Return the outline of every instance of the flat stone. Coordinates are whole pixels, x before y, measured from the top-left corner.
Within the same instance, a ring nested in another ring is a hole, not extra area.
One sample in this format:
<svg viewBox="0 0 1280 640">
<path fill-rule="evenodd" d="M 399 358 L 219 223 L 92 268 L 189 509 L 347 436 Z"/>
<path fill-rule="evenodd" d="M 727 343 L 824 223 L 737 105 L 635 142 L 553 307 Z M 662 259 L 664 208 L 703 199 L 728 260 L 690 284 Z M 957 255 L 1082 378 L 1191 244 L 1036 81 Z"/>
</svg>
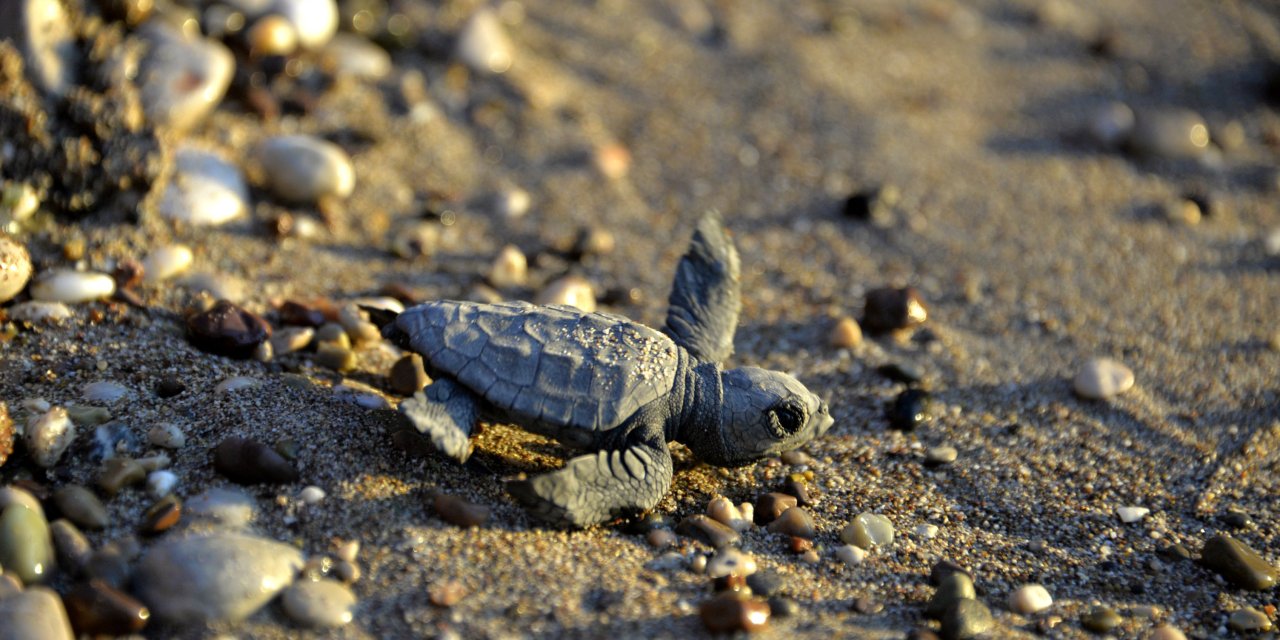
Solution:
<svg viewBox="0 0 1280 640">
<path fill-rule="evenodd" d="M 1009 606 L 1012 611 L 1024 615 L 1032 615 L 1050 607 L 1054 601 L 1044 586 L 1037 584 L 1027 584 L 1020 587 L 1010 594 L 1009 601 Z"/>
<path fill-rule="evenodd" d="M 1082 625 L 1089 630 L 1098 633 L 1106 633 L 1117 627 L 1123 622 L 1123 618 L 1120 614 L 1110 607 L 1102 605 L 1098 605 L 1091 608 L 1084 615 L 1081 620 Z"/>
<path fill-rule="evenodd" d="M 1214 536 L 1207 541 L 1201 553 L 1201 563 L 1220 574 L 1230 583 L 1241 588 L 1251 590 L 1265 590 L 1273 588 L 1280 577 L 1280 572 L 1253 549 L 1244 543 L 1228 535 L 1220 534 Z"/>
<path fill-rule="evenodd" d="M 350 159 L 345 151 L 333 143 L 309 135 L 289 135 L 270 138 L 258 146 L 254 153 L 254 159 L 260 166 L 267 185 L 275 195 L 286 201 L 306 204 L 313 203 L 324 197 L 347 198 L 354 189 L 356 177 Z"/>
<path fill-rule="evenodd" d="M 1186 636 L 1180 629 L 1168 624 L 1163 624 L 1155 627 L 1148 637 L 1148 640 L 1187 640 Z"/>
<path fill-rule="evenodd" d="M 29 253 L 21 242 L 10 236 L 0 233 L 0 303 L 8 302 L 25 288 L 32 275 L 33 269 Z"/>
<path fill-rule="evenodd" d="M 1228 628 L 1242 634 L 1269 632 L 1274 626 L 1266 614 L 1253 608 L 1246 608 L 1230 612 L 1227 624 Z"/>
<path fill-rule="evenodd" d="M 78 526 L 87 529 L 103 529 L 109 524 L 109 517 L 105 506 L 97 496 L 85 487 L 77 485 L 67 485 L 55 491 L 53 495 L 54 502 L 62 514 Z"/>
<path fill-rule="evenodd" d="M 535 298 L 536 304 L 559 304 L 571 306 L 586 312 L 592 312 L 596 310 L 597 304 L 594 289 L 589 281 L 581 276 L 570 274 L 548 284 Z"/>
<path fill-rule="evenodd" d="M 967 574 L 957 572 L 948 575 L 942 580 L 928 604 L 925 611 L 926 617 L 933 619 L 942 619 L 949 609 L 962 599 L 976 599 L 976 592 L 974 584 Z"/>
<path fill-rule="evenodd" d="M 162 282 L 182 273 L 190 267 L 194 259 L 194 254 L 188 246 L 180 244 L 174 244 L 156 248 L 142 260 L 144 271 L 143 281 L 152 284 Z"/>
<path fill-rule="evenodd" d="M 885 516 L 868 512 L 860 514 L 853 519 L 841 532 L 841 538 L 844 542 L 858 546 L 868 550 L 878 547 L 887 547 L 893 543 L 895 531 L 892 522 Z"/>
<path fill-rule="evenodd" d="M 281 600 L 284 611 L 292 620 L 305 627 L 320 628 L 333 628 L 342 626 L 352 621 L 357 600 L 350 588 L 340 582 L 328 579 L 297 581 L 282 593 Z"/>
<path fill-rule="evenodd" d="M 279 591 L 289 586 L 304 563 L 302 553 L 296 548 L 272 540 L 238 533 L 222 532 L 214 534 L 164 538 L 140 560 L 134 582 L 137 594 L 156 616 L 163 621 L 181 624 L 241 621 L 273 599 Z"/>
<path fill-rule="evenodd" d="M 75 636 L 61 599 L 54 591 L 43 587 L 33 587 L 0 600 L 0 620 L 5 621 L 0 626 L 0 640 L 73 640 Z"/>
<path fill-rule="evenodd" d="M 0 566 L 7 572 L 16 575 L 25 584 L 30 585 L 46 581 L 55 567 L 55 555 L 49 526 L 42 513 L 20 504 L 9 504 L 0 513 Z"/>
<path fill-rule="evenodd" d="M 209 310 L 192 315 L 186 322 L 189 339 L 196 346 L 211 353 L 241 359 L 246 359 L 252 356 L 257 347 L 271 336 L 271 329 L 268 323 L 260 317 L 226 300 L 220 300 Z"/>
<path fill-rule="evenodd" d="M 339 33 L 333 37 L 320 53 L 321 62 L 336 75 L 366 80 L 379 80 L 386 77 L 392 69 L 392 59 L 385 49 L 363 37 L 347 33 Z"/>
<path fill-rule="evenodd" d="M 75 88 L 75 72 L 81 64 L 70 20 L 58 0 L 7 0 L 0 4 L 0 39 L 10 41 L 23 56 L 25 74 L 40 90 L 55 96 L 63 96 Z"/>
<path fill-rule="evenodd" d="M 13 305 L 9 310 L 9 318 L 14 321 L 35 324 L 58 323 L 73 317 L 73 312 L 65 303 L 30 300 Z"/>
<path fill-rule="evenodd" d="M 1138 522 L 1147 516 L 1150 512 L 1149 508 L 1137 506 L 1126 506 L 1117 508 L 1116 512 L 1121 521 L 1127 524 Z"/>
<path fill-rule="evenodd" d="M 214 467 L 219 473 L 238 484 L 247 485 L 267 483 L 290 483 L 298 480 L 298 473 L 288 461 L 270 447 L 256 440 L 237 437 L 232 437 L 223 440 L 214 450 Z"/>
<path fill-rule="evenodd" d="M 101 635 L 120 636 L 139 632 L 145 627 L 150 617 L 150 611 L 138 600 L 100 580 L 91 580 L 72 589 L 63 599 L 72 627 L 77 634 L 94 636 Z"/>
<path fill-rule="evenodd" d="M 941 619 L 941 636 L 948 640 L 968 640 L 979 636 L 991 630 L 995 625 L 995 621 L 989 609 L 980 601 L 967 598 L 956 601 L 945 613 Z"/>
<path fill-rule="evenodd" d="M 768 530 L 775 533 L 779 533 L 804 539 L 811 540 L 816 536 L 816 529 L 812 517 L 802 507 L 796 506 L 788 509 L 768 525 Z"/>
<path fill-rule="evenodd" d="M 180 146 L 174 154 L 174 171 L 158 206 L 158 211 L 162 217 L 195 226 L 219 226 L 246 215 L 249 204 L 248 187 L 239 168 L 229 162 L 219 152 L 188 146 Z"/>
<path fill-rule="evenodd" d="M 948 465 L 954 462 L 958 457 L 958 451 L 955 447 L 947 445 L 943 445 L 926 450 L 925 465 L 928 467 L 938 467 Z"/>
<path fill-rule="evenodd" d="M 1073 388 L 1076 394 L 1084 399 L 1104 400 L 1109 399 L 1126 391 L 1134 385 L 1135 379 L 1133 372 L 1123 364 L 1109 358 L 1094 358 L 1085 364 L 1073 380 Z"/>
<path fill-rule="evenodd" d="M 740 539 L 740 535 L 733 529 L 703 514 L 694 514 L 681 521 L 675 529 L 678 534 L 698 539 L 718 549 L 737 543 Z"/>
<path fill-rule="evenodd" d="M 766 628 L 770 614 L 769 604 L 762 601 L 744 597 L 733 591 L 726 591 L 704 603 L 700 609 L 700 617 L 706 629 L 713 634 L 743 632 L 751 633 Z"/>
<path fill-rule="evenodd" d="M 235 65 L 233 54 L 219 42 L 201 37 L 189 37 L 161 20 L 150 20 L 136 32 L 150 44 L 147 54 L 141 63 L 138 80 L 143 109 L 150 122 L 178 130 L 188 130 L 203 120 L 220 102 L 231 82 Z"/>
<path fill-rule="evenodd" d="M 123 457 L 114 457 L 106 460 L 100 469 L 97 484 L 108 496 L 113 496 L 125 487 L 143 482 L 146 478 L 147 470 L 135 460 Z"/>
<path fill-rule="evenodd" d="M 89 271 L 79 271 L 58 268 L 41 273 L 31 284 L 29 290 L 31 297 L 36 300 L 50 302 L 75 303 L 87 302 L 110 297 L 116 290 L 115 280 L 108 274 Z"/>
</svg>

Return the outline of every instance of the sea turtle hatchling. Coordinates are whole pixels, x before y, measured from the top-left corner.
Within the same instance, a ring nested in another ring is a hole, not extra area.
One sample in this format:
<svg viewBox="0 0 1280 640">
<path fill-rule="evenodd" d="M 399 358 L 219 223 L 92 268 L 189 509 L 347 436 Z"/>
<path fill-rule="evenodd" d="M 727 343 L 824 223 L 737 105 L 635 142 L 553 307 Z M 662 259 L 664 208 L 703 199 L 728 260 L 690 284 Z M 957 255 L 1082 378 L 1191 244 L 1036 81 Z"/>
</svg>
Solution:
<svg viewBox="0 0 1280 640">
<path fill-rule="evenodd" d="M 722 370 L 719 363 L 729 355 L 740 308 L 738 254 L 715 213 L 701 219 L 677 270 L 665 328 L 660 332 L 617 315 L 584 312 L 568 306 L 536 306 L 522 302 L 487 304 L 453 301 L 430 302 L 407 309 L 385 325 L 384 334 L 402 347 L 420 353 L 433 382 L 398 407 L 401 414 L 442 453 L 464 462 L 470 454 L 469 436 L 477 419 L 509 423 L 594 453 L 572 458 L 563 469 L 507 484 L 510 493 L 536 515 L 553 523 L 582 527 L 650 509 L 667 493 L 673 476 L 667 441 L 683 442 L 702 462 L 734 467 L 795 448 L 824 433 L 833 423 L 825 403 L 789 374 L 750 367 Z"/>
</svg>

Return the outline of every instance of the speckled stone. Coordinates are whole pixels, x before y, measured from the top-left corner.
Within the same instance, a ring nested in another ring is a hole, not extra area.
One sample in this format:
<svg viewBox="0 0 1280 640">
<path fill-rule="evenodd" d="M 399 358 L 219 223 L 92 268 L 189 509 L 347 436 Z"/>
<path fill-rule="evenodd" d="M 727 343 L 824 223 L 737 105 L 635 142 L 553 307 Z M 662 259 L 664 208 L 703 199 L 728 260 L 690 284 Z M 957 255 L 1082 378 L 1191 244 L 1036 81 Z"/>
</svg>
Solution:
<svg viewBox="0 0 1280 640">
<path fill-rule="evenodd" d="M 1280 577 L 1280 572 L 1253 549 L 1244 543 L 1228 535 L 1220 534 L 1208 539 L 1201 553 L 1201 563 L 1220 574 L 1230 583 L 1240 588 L 1251 590 L 1265 590 L 1273 588 Z"/>
<path fill-rule="evenodd" d="M 6 506 L 0 514 L 0 565 L 6 572 L 13 573 L 27 585 L 39 583 L 47 580 L 55 565 L 55 555 L 49 526 L 43 514 L 17 503 Z"/>
<path fill-rule="evenodd" d="M 352 621 L 357 600 L 353 592 L 345 585 L 338 581 L 327 579 L 297 581 L 282 593 L 281 600 L 285 612 L 292 620 L 305 627 L 320 628 L 332 628 L 342 626 Z"/>
<path fill-rule="evenodd" d="M 31 587 L 20 593 L 0 600 L 0 620 L 5 621 L 0 626 L 0 640 L 71 640 L 75 637 L 61 599 L 54 591 L 41 587 Z"/>
</svg>

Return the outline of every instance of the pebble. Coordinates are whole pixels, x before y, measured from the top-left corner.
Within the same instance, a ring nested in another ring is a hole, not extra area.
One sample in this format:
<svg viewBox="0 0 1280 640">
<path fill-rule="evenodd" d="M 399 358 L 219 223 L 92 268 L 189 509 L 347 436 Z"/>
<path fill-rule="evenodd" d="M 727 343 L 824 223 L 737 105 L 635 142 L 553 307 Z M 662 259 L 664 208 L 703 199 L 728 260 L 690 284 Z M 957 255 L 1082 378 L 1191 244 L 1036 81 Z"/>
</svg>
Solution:
<svg viewBox="0 0 1280 640">
<path fill-rule="evenodd" d="M 737 575 L 745 578 L 755 573 L 757 569 L 756 560 L 749 554 L 745 553 L 734 547 L 725 547 L 717 551 L 708 562 L 706 569 L 706 575 L 712 579 L 730 575 Z"/>
<path fill-rule="evenodd" d="M 757 498 L 754 509 L 754 520 L 757 525 L 766 525 L 772 522 L 784 512 L 798 504 L 798 499 L 794 496 L 783 493 L 771 492 Z"/>
<path fill-rule="evenodd" d="M 110 412 L 107 408 L 84 405 L 75 404 L 65 407 L 69 418 L 79 426 L 96 426 L 101 425 L 110 421 L 112 417 Z"/>
<path fill-rule="evenodd" d="M 175 424 L 166 422 L 158 424 L 148 431 L 148 439 L 149 443 L 155 446 L 167 449 L 174 450 L 181 448 L 186 444 L 186 437 L 182 430 Z"/>
<path fill-rule="evenodd" d="M 784 583 L 777 573 L 765 570 L 766 571 L 758 571 L 746 576 L 746 582 L 752 593 L 764 597 L 769 597 L 777 595 L 781 592 Z"/>
<path fill-rule="evenodd" d="M 72 640 L 76 637 L 73 631 L 61 598 L 52 590 L 42 587 L 34 587 L 0 600 L 0 620 L 5 621 L 0 627 L 0 640 Z"/>
<path fill-rule="evenodd" d="M 909 388 L 899 393 L 893 402 L 886 411 L 886 415 L 890 428 L 901 431 L 910 432 L 921 426 L 926 425 L 933 420 L 932 400 L 930 394 L 922 389 L 914 388 Z"/>
<path fill-rule="evenodd" d="M 879 227 L 886 227 L 892 224 L 894 216 L 894 208 L 900 199 L 901 194 L 896 185 L 888 184 L 882 186 L 863 189 L 849 195 L 845 200 L 842 207 L 843 216 L 862 222 L 868 222 Z"/>
<path fill-rule="evenodd" d="M 717 521 L 737 531 L 743 531 L 750 527 L 750 520 L 746 519 L 739 508 L 728 499 L 722 496 L 716 496 L 707 504 L 706 514 Z"/>
<path fill-rule="evenodd" d="M 961 599 L 948 609 L 941 619 L 941 636 L 948 640 L 966 640 L 977 637 L 991 630 L 995 625 L 995 621 L 989 609 L 980 601 L 973 599 Z"/>
<path fill-rule="evenodd" d="M 181 279 L 180 284 L 194 293 L 206 292 L 210 298 L 217 300 L 238 301 L 245 297 L 246 286 L 243 280 L 223 273 L 209 272 L 194 272 Z"/>
<path fill-rule="evenodd" d="M 850 544 L 846 544 L 836 548 L 835 553 L 836 557 L 847 566 L 856 566 L 862 564 L 865 560 L 867 553 L 866 549 Z"/>
<path fill-rule="evenodd" d="M 444 580 L 432 584 L 428 588 L 428 599 L 433 605 L 446 608 L 451 607 L 457 604 L 468 595 L 468 591 L 462 583 L 456 580 Z"/>
<path fill-rule="evenodd" d="M 101 529 L 106 527 L 110 521 L 106 507 L 96 495 L 88 489 L 79 485 L 67 485 L 55 491 L 52 497 L 55 504 L 62 515 L 80 527 L 86 529 Z"/>
<path fill-rule="evenodd" d="M 489 507 L 468 502 L 458 497 L 443 493 L 435 493 L 433 500 L 433 507 L 443 520 L 458 527 L 468 528 L 482 526 L 488 519 L 491 511 Z"/>
<path fill-rule="evenodd" d="M 1123 102 L 1111 102 L 1094 110 L 1089 116 L 1087 130 L 1090 138 L 1098 145 L 1105 148 L 1118 148 L 1128 141 L 1133 131 L 1135 123 L 1135 116 L 1133 110 Z"/>
<path fill-rule="evenodd" d="M 0 511 L 13 504 L 19 504 L 39 513 L 43 516 L 44 512 L 41 503 L 41 498 L 36 496 L 30 489 L 21 486 L 13 485 L 0 488 Z"/>
<path fill-rule="evenodd" d="M 1013 611 L 1022 615 L 1032 615 L 1048 608 L 1053 604 L 1053 599 L 1045 587 L 1038 584 L 1027 584 L 1020 587 L 1009 595 L 1009 608 Z"/>
<path fill-rule="evenodd" d="M 126 588 L 133 575 L 132 563 L 142 548 L 136 538 L 129 536 L 110 541 L 91 554 L 84 564 L 83 573 L 91 579 L 99 579 L 117 588 Z"/>
<path fill-rule="evenodd" d="M 780 618 L 795 616 L 800 612 L 800 606 L 796 601 L 790 598 L 779 596 L 769 597 L 767 602 L 772 616 Z"/>
<path fill-rule="evenodd" d="M 50 532 L 58 564 L 76 574 L 82 571 L 92 553 L 92 547 L 86 536 L 71 522 L 63 517 L 50 523 Z"/>
<path fill-rule="evenodd" d="M 350 372 L 358 366 L 358 358 L 355 352 L 347 347 L 332 343 L 321 343 L 317 350 L 314 358 L 317 365 L 342 373 Z"/>
<path fill-rule="evenodd" d="M 909 385 L 913 385 L 921 382 L 924 378 L 924 372 L 916 365 L 909 363 L 890 362 L 879 366 L 875 370 L 885 378 L 892 381 Z"/>
<path fill-rule="evenodd" d="M 928 523 L 924 523 L 916 526 L 913 530 L 916 536 L 922 539 L 927 540 L 935 538 L 939 532 L 939 527 L 936 525 Z"/>
<path fill-rule="evenodd" d="M 594 149 L 592 161 L 595 167 L 603 176 L 611 180 L 619 180 L 628 174 L 632 161 L 631 154 L 627 147 L 619 143 L 606 143 L 598 146 Z"/>
<path fill-rule="evenodd" d="M 894 528 L 892 522 L 883 515 L 868 512 L 859 514 L 841 531 L 841 539 L 846 543 L 855 545 L 868 550 L 878 547 L 889 547 L 894 541 Z"/>
<path fill-rule="evenodd" d="M 703 514 L 694 514 L 683 519 L 676 527 L 676 533 L 702 541 L 717 549 L 738 543 L 740 539 L 739 533 L 731 528 Z"/>
<path fill-rule="evenodd" d="M 326 496 L 326 492 L 319 487 L 313 485 L 309 485 L 302 490 L 299 494 L 300 501 L 308 505 L 312 505 L 319 504 Z"/>
<path fill-rule="evenodd" d="M 172 472 L 165 470 L 158 470 L 150 473 L 147 478 L 146 483 L 148 493 L 154 498 L 162 498 L 172 493 L 177 484 L 178 480 L 177 476 Z"/>
<path fill-rule="evenodd" d="M 22 592 L 23 587 L 19 580 L 14 575 L 6 575 L 0 574 L 0 600 L 4 599 Z"/>
<path fill-rule="evenodd" d="M 392 70 L 392 59 L 385 49 L 360 36 L 347 33 L 336 34 L 320 53 L 321 63 L 336 75 L 374 81 L 384 79 Z"/>
<path fill-rule="evenodd" d="M 197 36 L 190 37 L 161 20 L 150 20 L 136 32 L 148 41 L 149 49 L 140 66 L 138 81 L 143 109 L 148 119 L 155 124 L 179 130 L 189 129 L 200 122 L 218 105 L 230 84 L 234 71 L 235 63 L 232 53 L 219 42 Z"/>
<path fill-rule="evenodd" d="M 32 275 L 32 263 L 28 252 L 23 244 L 17 240 L 5 234 L 0 234 L 0 303 L 8 302 L 25 288 Z"/>
<path fill-rule="evenodd" d="M 89 271 L 77 271 L 59 268 L 47 271 L 37 276 L 30 286 L 30 296 L 36 300 L 50 302 L 75 303 L 86 302 L 110 297 L 116 290 L 115 280 L 108 274 Z"/>
<path fill-rule="evenodd" d="M 854 611 L 863 615 L 872 615 L 880 612 L 884 610 L 884 604 L 878 600 L 870 596 L 863 595 L 855 598 L 851 606 Z"/>
<path fill-rule="evenodd" d="M 53 467 L 70 445 L 76 436 L 76 428 L 64 408 L 54 407 L 44 413 L 29 419 L 24 432 L 24 442 L 33 462 L 43 468 Z"/>
<path fill-rule="evenodd" d="M 192 264 L 194 257 L 192 250 L 185 245 L 175 244 L 161 247 L 154 250 L 143 259 L 144 275 L 143 281 L 149 283 L 159 283 L 185 272 Z"/>
<path fill-rule="evenodd" d="M 861 324 L 864 329 L 874 334 L 885 333 L 907 329 L 923 324 L 927 318 L 927 309 L 918 291 L 912 287 L 904 288 L 881 288 L 870 291 L 866 294 L 864 313 Z"/>
<path fill-rule="evenodd" d="M 186 146 L 177 148 L 174 157 L 174 171 L 158 206 L 158 211 L 163 217 L 195 226 L 219 226 L 244 215 L 248 210 L 249 192 L 241 171 L 217 152 Z"/>
<path fill-rule="evenodd" d="M 101 424 L 94 429 L 92 459 L 96 461 L 102 460 L 122 454 L 135 453 L 139 450 L 140 444 L 138 439 L 133 430 L 123 423 L 118 421 Z"/>
<path fill-rule="evenodd" d="M 191 521 L 205 521 L 226 528 L 234 529 L 243 527 L 250 523 L 255 516 L 256 503 L 253 497 L 238 488 L 224 488 L 220 487 L 208 490 L 188 500 L 185 505 L 186 517 Z"/>
<path fill-rule="evenodd" d="M 92 580 L 72 588 L 63 599 L 71 625 L 76 634 L 95 636 L 103 635 L 120 636 L 139 632 L 145 627 L 150 617 L 150 611 L 138 600 L 100 580 Z"/>
<path fill-rule="evenodd" d="M 294 53 L 298 47 L 298 34 L 296 29 L 289 20 L 281 16 L 273 14 L 259 17 L 248 30 L 245 39 L 248 44 L 251 56 L 256 57 L 279 56 L 288 56 Z"/>
<path fill-rule="evenodd" d="M 22 55 L 25 75 L 42 91 L 53 96 L 64 96 L 76 86 L 76 73 L 81 64 L 72 23 L 58 0 L 7 0 L 0 4 L 0 40 L 8 40 Z"/>
<path fill-rule="evenodd" d="M 310 327 L 288 326 L 275 331 L 270 340 L 274 354 L 282 355 L 299 351 L 310 344 L 315 334 L 315 330 Z"/>
<path fill-rule="evenodd" d="M 976 592 L 973 580 L 966 574 L 957 572 L 948 575 L 941 581 L 926 608 L 925 616 L 932 619 L 941 619 L 951 607 L 963 599 L 976 599 Z"/>
<path fill-rule="evenodd" d="M 271 329 L 268 323 L 260 317 L 226 300 L 219 300 L 211 309 L 191 316 L 186 321 L 188 336 L 193 344 L 203 350 L 216 354 L 239 359 L 247 359 L 252 356 L 257 347 L 271 336 Z"/>
<path fill-rule="evenodd" d="M 7 405 L 2 401 L 0 401 L 0 466 L 3 466 L 6 461 L 13 451 L 13 444 L 17 429 L 8 411 Z"/>
<path fill-rule="evenodd" d="M 254 159 L 262 169 L 267 185 L 275 195 L 286 201 L 304 204 L 314 203 L 324 197 L 346 198 L 354 191 L 356 177 L 350 158 L 341 147 L 317 137 L 306 135 L 286 135 L 269 138 L 257 147 L 254 153 Z"/>
<path fill-rule="evenodd" d="M 501 24 L 497 14 L 490 9 L 482 8 L 474 13 L 462 28 L 458 36 L 453 53 L 455 57 L 476 72 L 500 74 L 508 70 L 513 62 L 513 47 Z"/>
<path fill-rule="evenodd" d="M 499 192 L 494 198 L 494 208 L 497 214 L 509 220 L 521 218 L 529 211 L 533 200 L 528 192 L 519 188 L 511 188 Z"/>
<path fill-rule="evenodd" d="M 124 487 L 139 483 L 145 480 L 147 471 L 138 461 L 124 457 L 114 457 L 106 460 L 100 468 L 97 485 L 110 496 L 114 496 Z"/>
<path fill-rule="evenodd" d="M 1253 608 L 1247 608 L 1230 612 L 1227 623 L 1228 628 L 1242 634 L 1260 633 L 1270 631 L 1273 625 L 1271 621 L 1265 613 Z"/>
<path fill-rule="evenodd" d="M 14 574 L 26 585 L 44 582 L 53 570 L 55 559 L 53 543 L 48 523 L 43 514 L 24 505 L 15 503 L 7 505 L 0 513 L 0 566 L 8 573 Z"/>
<path fill-rule="evenodd" d="M 1084 399 L 1104 400 L 1109 399 L 1126 391 L 1134 385 L 1135 379 L 1133 372 L 1120 362 L 1109 358 L 1094 358 L 1086 363 L 1074 379 L 1073 388 L 1076 394 Z"/>
<path fill-rule="evenodd" d="M 853 318 L 849 317 L 842 317 L 836 321 L 829 334 L 829 340 L 832 346 L 836 348 L 852 349 L 857 347 L 863 342 L 863 334 L 861 328 Z"/>
<path fill-rule="evenodd" d="M 667 529 L 652 529 L 646 535 L 646 542 L 652 547 L 656 549 L 664 549 L 673 546 L 677 541 L 675 534 Z"/>
<path fill-rule="evenodd" d="M 1168 624 L 1163 624 L 1154 628 L 1148 638 L 1148 640 L 1187 640 L 1186 636 L 1180 629 Z"/>
<path fill-rule="evenodd" d="M 11 307 L 8 311 L 9 319 L 30 324 L 54 323 L 69 319 L 73 314 L 71 309 L 63 303 L 55 302 L 36 301 L 32 300 L 19 303 Z"/>
<path fill-rule="evenodd" d="M 808 540 L 812 540 L 816 535 L 816 529 L 812 517 L 802 507 L 796 506 L 787 509 L 767 526 L 769 531 Z"/>
<path fill-rule="evenodd" d="M 392 367 L 389 376 L 389 382 L 392 390 L 401 395 L 409 396 L 423 389 L 431 381 L 425 372 L 423 358 L 415 353 L 409 353 L 400 358 Z"/>
<path fill-rule="evenodd" d="M 1199 223 L 1203 216 L 1202 208 L 1194 200 L 1177 198 L 1164 201 L 1160 204 L 1161 213 L 1168 222 L 1193 226 Z"/>
<path fill-rule="evenodd" d="M 948 465 L 954 462 L 958 457 L 958 451 L 955 447 L 947 445 L 940 445 L 942 446 L 933 447 L 926 450 L 925 459 L 925 465 L 929 467 L 936 467 Z"/>
<path fill-rule="evenodd" d="M 1081 619 L 1082 624 L 1086 629 L 1098 633 L 1106 633 L 1120 625 L 1123 621 L 1122 616 L 1112 608 L 1102 605 L 1097 605 L 1090 608 Z"/>
<path fill-rule="evenodd" d="M 176 496 L 168 495 L 160 499 L 145 511 L 141 523 L 138 528 L 139 533 L 145 536 L 155 536 L 176 526 L 182 518 L 182 503 Z"/>
<path fill-rule="evenodd" d="M 592 312 L 596 310 L 596 297 L 591 283 L 580 276 L 574 275 L 568 275 L 551 282 L 540 292 L 535 301 L 537 304 L 548 305 L 553 304 L 566 305 L 577 308 L 585 312 Z"/>
<path fill-rule="evenodd" d="M 1150 512 L 1149 508 L 1137 506 L 1124 506 L 1116 509 L 1116 512 L 1121 521 L 1126 524 L 1138 522 L 1147 516 Z"/>
<path fill-rule="evenodd" d="M 513 245 L 506 245 L 500 251 L 492 263 L 488 277 L 489 284 L 498 288 L 505 288 L 524 284 L 527 279 L 528 267 L 528 261 L 523 252 Z"/>
<path fill-rule="evenodd" d="M 164 538 L 147 552 L 138 564 L 134 583 L 137 595 L 161 621 L 176 623 L 238 622 L 252 614 L 275 597 L 278 591 L 289 586 L 304 563 L 302 553 L 294 547 L 271 540 L 241 533 L 222 532 L 206 535 Z"/>
<path fill-rule="evenodd" d="M 259 379 L 247 376 L 233 376 L 222 381 L 215 385 L 214 392 L 217 394 L 223 394 L 232 393 L 246 389 L 255 388 L 263 384 Z"/>
<path fill-rule="evenodd" d="M 337 628 L 353 621 L 356 598 L 351 589 L 342 583 L 331 579 L 297 581 L 282 593 L 281 600 L 285 613 L 295 622 L 305 627 L 314 628 Z"/>
<path fill-rule="evenodd" d="M 700 617 L 706 629 L 713 634 L 724 633 L 733 633 L 741 631 L 749 633 L 759 631 L 766 628 L 770 613 L 769 605 L 762 601 L 744 597 L 732 591 L 725 591 L 704 603 L 700 609 Z"/>
<path fill-rule="evenodd" d="M 108 405 L 113 404 L 127 397 L 130 394 L 128 388 L 118 383 L 106 381 L 87 383 L 82 389 L 82 396 L 85 401 Z"/>
<path fill-rule="evenodd" d="M 298 473 L 288 461 L 273 449 L 259 441 L 241 437 L 231 437 L 223 440 L 214 450 L 214 464 L 215 470 L 237 484 L 246 485 L 269 483 L 291 483 L 298 480 Z"/>
<path fill-rule="evenodd" d="M 1194 159 L 1203 155 L 1208 148 L 1210 139 L 1208 127 L 1202 117 L 1194 111 L 1180 108 L 1167 108 L 1139 112 L 1136 116 L 1129 140 L 1129 150 L 1137 156 L 1151 159 L 1174 160 Z"/>
<path fill-rule="evenodd" d="M 305 49 L 318 49 L 330 42 L 337 32 L 339 24 L 339 10 L 336 0 L 276 0 L 272 8 L 272 12 L 285 18 L 293 25 L 299 43 Z"/>
<path fill-rule="evenodd" d="M 1275 586 L 1280 576 L 1280 572 L 1253 549 L 1244 543 L 1228 535 L 1220 534 L 1212 537 L 1205 544 L 1201 554 L 1201 564 L 1217 572 L 1233 585 L 1247 590 L 1267 590 Z"/>
</svg>

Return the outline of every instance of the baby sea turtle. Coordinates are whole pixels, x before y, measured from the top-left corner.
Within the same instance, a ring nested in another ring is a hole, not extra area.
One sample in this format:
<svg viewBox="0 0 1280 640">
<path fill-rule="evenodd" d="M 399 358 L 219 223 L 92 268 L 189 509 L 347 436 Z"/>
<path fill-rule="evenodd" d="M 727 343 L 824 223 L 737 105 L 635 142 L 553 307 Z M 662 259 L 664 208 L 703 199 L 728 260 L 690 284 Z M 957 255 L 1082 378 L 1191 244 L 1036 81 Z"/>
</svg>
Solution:
<svg viewBox="0 0 1280 640">
<path fill-rule="evenodd" d="M 433 382 L 398 407 L 401 414 L 440 451 L 462 462 L 470 455 L 469 436 L 477 419 L 509 423 L 594 453 L 572 458 L 562 470 L 508 483 L 509 492 L 535 515 L 554 523 L 582 527 L 650 509 L 667 493 L 673 475 L 667 441 L 684 442 L 702 462 L 733 467 L 790 450 L 825 432 L 833 424 L 826 404 L 789 374 L 750 367 L 722 370 L 719 365 L 730 353 L 740 308 L 739 257 L 715 213 L 701 219 L 678 268 L 662 333 L 617 315 L 585 312 L 565 305 L 536 306 L 522 302 L 491 304 L 451 301 L 430 302 L 406 310 L 385 326 L 384 334 L 401 346 L 421 354 Z"/>
</svg>

